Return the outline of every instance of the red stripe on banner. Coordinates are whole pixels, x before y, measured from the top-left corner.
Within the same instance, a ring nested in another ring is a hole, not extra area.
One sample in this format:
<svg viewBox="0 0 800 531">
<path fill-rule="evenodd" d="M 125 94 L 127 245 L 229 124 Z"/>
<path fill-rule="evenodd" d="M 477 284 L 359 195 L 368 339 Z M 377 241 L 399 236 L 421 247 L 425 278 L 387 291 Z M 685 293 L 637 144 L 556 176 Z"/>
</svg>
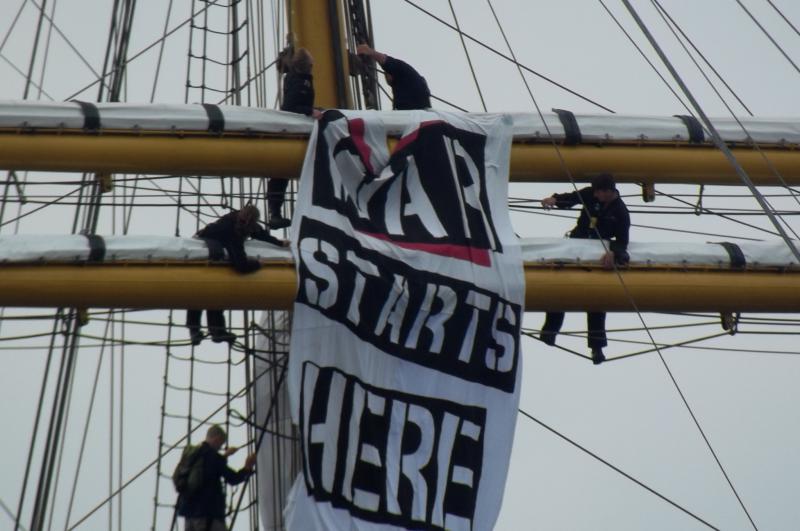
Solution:
<svg viewBox="0 0 800 531">
<path fill-rule="evenodd" d="M 461 245 L 449 244 L 422 243 L 397 241 L 384 234 L 363 232 L 362 234 L 384 241 L 389 242 L 401 248 L 426 252 L 437 255 L 468 261 L 480 266 L 488 267 L 492 265 L 488 250 L 484 249 Z"/>
<path fill-rule="evenodd" d="M 397 152 L 404 148 L 416 139 L 419 133 L 419 130 L 425 127 L 430 126 L 435 124 L 439 124 L 446 123 L 442 120 L 433 120 L 429 121 L 421 122 L 418 128 L 413 131 L 400 139 L 393 150 L 393 153 Z"/>
<path fill-rule="evenodd" d="M 356 119 L 348 120 L 348 129 L 355 146 L 359 153 L 366 168 L 371 174 L 375 174 L 371 161 L 371 149 L 364 139 L 365 126 L 364 119 Z"/>
</svg>

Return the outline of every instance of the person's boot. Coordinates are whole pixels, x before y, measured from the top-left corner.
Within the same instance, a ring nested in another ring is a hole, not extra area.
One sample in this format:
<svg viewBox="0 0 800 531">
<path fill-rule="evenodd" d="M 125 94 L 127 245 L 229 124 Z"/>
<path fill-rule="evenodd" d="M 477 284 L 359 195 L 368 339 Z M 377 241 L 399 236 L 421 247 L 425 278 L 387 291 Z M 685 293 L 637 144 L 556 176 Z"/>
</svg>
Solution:
<svg viewBox="0 0 800 531">
<path fill-rule="evenodd" d="M 270 228 L 276 230 L 285 228 L 291 225 L 291 220 L 283 217 L 280 208 L 275 209 L 270 209 L 270 214 L 268 224 Z"/>
<path fill-rule="evenodd" d="M 601 347 L 593 347 L 592 350 L 592 358 L 593 364 L 598 365 L 606 360 L 606 358 Z"/>
<path fill-rule="evenodd" d="M 189 329 L 191 345 L 196 346 L 200 344 L 205 337 L 205 334 L 198 328 L 193 328 L 193 327 Z"/>
<path fill-rule="evenodd" d="M 236 341 L 237 337 L 236 335 L 228 331 L 223 311 L 221 310 L 207 310 L 208 327 L 209 333 L 213 342 L 218 343 L 226 342 L 232 344 Z"/>
<path fill-rule="evenodd" d="M 237 337 L 236 335 L 226 330 L 218 332 L 212 332 L 211 337 L 212 341 L 216 343 L 221 343 L 226 342 L 232 344 L 236 341 Z"/>
<path fill-rule="evenodd" d="M 539 339 L 544 343 L 550 346 L 554 346 L 556 341 L 556 333 L 543 331 L 539 334 Z"/>
</svg>

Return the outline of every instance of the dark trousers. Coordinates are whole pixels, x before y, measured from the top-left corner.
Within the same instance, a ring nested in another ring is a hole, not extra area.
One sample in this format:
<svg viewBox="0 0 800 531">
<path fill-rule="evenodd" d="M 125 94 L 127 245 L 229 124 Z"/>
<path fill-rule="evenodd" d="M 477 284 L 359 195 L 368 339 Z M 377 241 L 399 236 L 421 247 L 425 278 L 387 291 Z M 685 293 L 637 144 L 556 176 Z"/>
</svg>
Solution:
<svg viewBox="0 0 800 531">
<path fill-rule="evenodd" d="M 206 318 L 209 332 L 213 337 L 227 332 L 224 314 L 223 310 L 206 310 Z M 201 320 L 202 310 L 187 310 L 186 319 L 186 325 L 190 331 L 199 331 L 201 326 Z"/>
<path fill-rule="evenodd" d="M 270 215 L 279 215 L 285 199 L 285 193 L 288 187 L 289 182 L 288 179 L 274 179 L 272 178 L 268 180 L 267 189 L 267 198 Z"/>
<path fill-rule="evenodd" d="M 607 346 L 607 342 L 605 325 L 606 313 L 602 312 L 587 312 L 587 329 L 588 331 L 587 342 L 590 349 L 597 348 L 602 348 Z M 553 338 L 560 330 L 563 324 L 565 314 L 562 312 L 548 312 L 541 331 L 542 335 L 552 334 Z"/>
</svg>

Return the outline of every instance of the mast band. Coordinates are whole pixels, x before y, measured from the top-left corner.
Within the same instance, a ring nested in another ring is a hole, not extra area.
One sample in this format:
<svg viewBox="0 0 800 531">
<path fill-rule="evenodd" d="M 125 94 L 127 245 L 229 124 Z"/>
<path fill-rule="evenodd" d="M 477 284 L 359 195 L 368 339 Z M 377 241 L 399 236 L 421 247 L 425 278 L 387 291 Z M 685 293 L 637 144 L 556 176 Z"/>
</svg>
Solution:
<svg viewBox="0 0 800 531">
<path fill-rule="evenodd" d="M 552 109 L 558 116 L 564 129 L 564 145 L 576 145 L 582 143 L 582 137 L 578 123 L 573 112 L 561 109 Z"/>
<path fill-rule="evenodd" d="M 71 100 L 80 106 L 84 120 L 83 129 L 90 131 L 95 131 L 101 128 L 100 116 L 98 108 L 95 104 L 88 102 L 76 100 Z"/>
<path fill-rule="evenodd" d="M 682 121 L 688 130 L 689 142 L 699 144 L 704 142 L 705 138 L 704 131 L 702 126 L 698 119 L 690 115 L 673 115 Z"/>
<path fill-rule="evenodd" d="M 727 251 L 730 259 L 730 265 L 732 269 L 745 269 L 747 262 L 744 254 L 741 248 L 737 244 L 730 242 L 716 242 L 720 245 Z"/>
<path fill-rule="evenodd" d="M 88 259 L 89 262 L 101 262 L 104 260 L 106 253 L 106 245 L 103 237 L 95 234 L 86 234 L 85 237 L 87 238 L 90 249 Z"/>
<path fill-rule="evenodd" d="M 225 123 L 224 116 L 218 105 L 206 103 L 202 103 L 208 117 L 209 122 L 208 131 L 217 134 L 222 134 L 225 129 Z"/>
</svg>

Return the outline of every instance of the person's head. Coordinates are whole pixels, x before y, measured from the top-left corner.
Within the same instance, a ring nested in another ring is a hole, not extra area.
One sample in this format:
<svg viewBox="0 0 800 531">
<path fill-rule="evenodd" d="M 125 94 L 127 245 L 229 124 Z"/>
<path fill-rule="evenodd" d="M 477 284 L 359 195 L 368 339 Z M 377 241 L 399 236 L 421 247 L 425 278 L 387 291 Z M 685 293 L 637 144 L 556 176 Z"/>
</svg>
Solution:
<svg viewBox="0 0 800 531">
<path fill-rule="evenodd" d="M 226 433 L 223 428 L 216 424 L 210 426 L 207 432 L 205 441 L 215 450 L 220 450 L 225 443 L 227 438 Z"/>
<path fill-rule="evenodd" d="M 290 66 L 293 72 L 303 74 L 310 74 L 312 70 L 314 62 L 313 57 L 306 48 L 299 48 L 293 54 Z"/>
<path fill-rule="evenodd" d="M 250 235 L 258 229 L 258 222 L 260 217 L 260 213 L 257 207 L 249 203 L 248 203 L 239 210 L 237 215 L 236 230 L 239 235 L 246 237 Z"/>
<path fill-rule="evenodd" d="M 611 201 L 616 197 L 617 193 L 615 182 L 613 176 L 607 173 L 603 173 L 594 177 L 591 182 L 593 193 L 595 198 L 602 203 L 607 203 Z"/>
</svg>

